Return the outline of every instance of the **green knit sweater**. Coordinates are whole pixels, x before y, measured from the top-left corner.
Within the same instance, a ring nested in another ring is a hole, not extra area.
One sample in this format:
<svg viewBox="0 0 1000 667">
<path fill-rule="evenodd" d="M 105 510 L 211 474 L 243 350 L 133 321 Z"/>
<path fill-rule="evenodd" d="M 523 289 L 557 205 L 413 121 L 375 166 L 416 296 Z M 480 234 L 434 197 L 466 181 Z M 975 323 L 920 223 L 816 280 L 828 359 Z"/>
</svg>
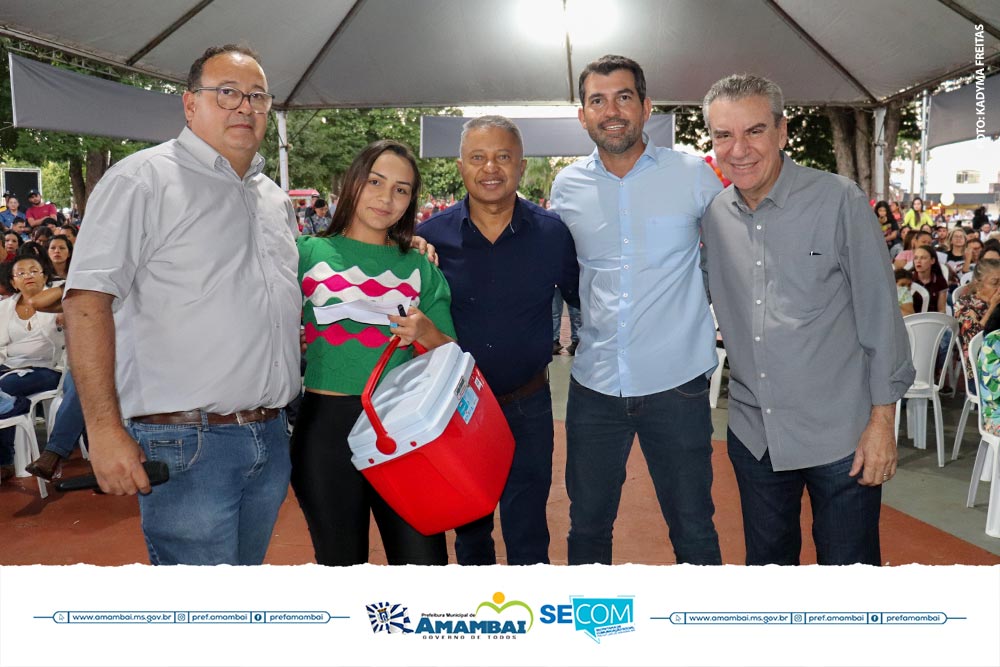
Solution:
<svg viewBox="0 0 1000 667">
<path fill-rule="evenodd" d="M 346 319 L 326 325 L 317 325 L 314 307 L 398 295 L 413 297 L 413 305 L 421 310 L 444 334 L 454 338 L 455 333 L 450 313 L 450 289 L 442 272 L 414 249 L 402 255 L 397 246 L 377 246 L 339 236 L 328 237 L 300 236 L 297 240 L 299 252 L 298 276 L 303 295 L 303 317 L 307 347 L 305 384 L 308 388 L 360 396 L 370 374 L 391 337 L 389 326 L 368 324 Z M 408 346 L 394 352 L 385 372 L 413 358 L 412 348 Z"/>
</svg>

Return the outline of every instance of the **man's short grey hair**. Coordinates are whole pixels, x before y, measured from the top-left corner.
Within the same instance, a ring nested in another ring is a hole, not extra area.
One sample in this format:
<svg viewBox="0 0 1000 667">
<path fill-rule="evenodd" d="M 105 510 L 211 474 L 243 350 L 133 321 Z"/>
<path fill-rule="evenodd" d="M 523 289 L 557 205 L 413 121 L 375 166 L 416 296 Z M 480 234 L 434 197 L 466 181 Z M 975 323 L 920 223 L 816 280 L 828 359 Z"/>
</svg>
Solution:
<svg viewBox="0 0 1000 667">
<path fill-rule="evenodd" d="M 481 129 L 498 128 L 505 130 L 515 137 L 523 157 L 524 149 L 522 135 L 517 125 L 510 119 L 501 115 L 485 115 L 470 119 L 463 126 L 460 139 L 459 155 L 462 151 L 467 136 L 470 131 Z"/>
<path fill-rule="evenodd" d="M 718 81 L 710 88 L 703 101 L 702 110 L 703 116 L 706 126 L 710 127 L 709 116 L 709 105 L 718 98 L 734 101 L 757 96 L 762 96 L 768 99 L 776 126 L 783 116 L 784 101 L 782 91 L 777 84 L 763 77 L 751 74 L 733 74 Z"/>
</svg>

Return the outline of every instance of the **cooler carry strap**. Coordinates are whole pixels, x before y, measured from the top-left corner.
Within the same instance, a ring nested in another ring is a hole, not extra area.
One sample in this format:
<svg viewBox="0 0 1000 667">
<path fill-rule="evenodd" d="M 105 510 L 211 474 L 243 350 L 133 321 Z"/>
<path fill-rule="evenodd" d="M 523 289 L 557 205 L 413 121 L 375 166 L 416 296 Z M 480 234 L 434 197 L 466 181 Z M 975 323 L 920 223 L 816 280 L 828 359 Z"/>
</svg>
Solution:
<svg viewBox="0 0 1000 667">
<path fill-rule="evenodd" d="M 364 410 L 376 433 L 376 447 L 382 454 L 389 455 L 395 452 L 397 446 L 395 440 L 388 435 L 372 404 L 372 395 L 390 358 L 400 343 L 400 338 L 393 335 L 370 376 L 365 386 L 361 399 Z M 428 350 L 415 340 L 411 345 L 417 354 L 423 354 Z"/>
</svg>

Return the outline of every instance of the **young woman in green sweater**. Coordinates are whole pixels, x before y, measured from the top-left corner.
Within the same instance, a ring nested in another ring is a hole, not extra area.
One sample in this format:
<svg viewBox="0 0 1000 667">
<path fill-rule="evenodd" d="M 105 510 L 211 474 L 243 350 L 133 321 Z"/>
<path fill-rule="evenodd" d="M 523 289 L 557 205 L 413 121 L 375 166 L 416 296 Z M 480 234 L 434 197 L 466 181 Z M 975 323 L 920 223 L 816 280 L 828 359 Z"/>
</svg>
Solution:
<svg viewBox="0 0 1000 667">
<path fill-rule="evenodd" d="M 299 237 L 299 279 L 303 292 L 306 356 L 305 394 L 291 441 L 292 485 L 308 524 L 318 563 L 326 565 L 354 565 L 368 562 L 370 514 L 375 516 L 389 564 L 448 564 L 444 535 L 422 536 L 395 513 L 352 465 L 347 436 L 363 409 L 359 398 L 375 363 L 393 334 L 402 340 L 385 371 L 411 359 L 414 339 L 430 350 L 455 338 L 450 313 L 450 290 L 440 270 L 410 246 L 421 184 L 415 158 L 407 147 L 397 142 L 384 140 L 369 145 L 355 159 L 346 174 L 342 194 L 328 230 L 317 237 Z M 343 319 L 327 324 L 318 324 L 315 308 L 354 301 L 397 302 L 408 298 L 412 300 L 406 316 L 389 316 L 384 326 Z"/>
</svg>

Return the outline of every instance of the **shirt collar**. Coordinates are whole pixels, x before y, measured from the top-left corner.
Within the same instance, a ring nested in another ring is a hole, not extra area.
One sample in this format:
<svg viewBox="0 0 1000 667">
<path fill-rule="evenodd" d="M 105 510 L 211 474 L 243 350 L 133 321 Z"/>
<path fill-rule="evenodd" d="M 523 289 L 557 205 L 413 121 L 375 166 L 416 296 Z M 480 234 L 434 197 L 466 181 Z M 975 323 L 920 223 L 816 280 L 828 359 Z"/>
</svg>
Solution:
<svg viewBox="0 0 1000 667">
<path fill-rule="evenodd" d="M 524 207 L 520 196 L 516 196 L 513 210 L 511 220 L 508 226 L 511 232 L 515 234 L 519 232 L 522 226 L 529 219 L 527 215 L 526 207 Z M 474 223 L 471 220 L 469 209 L 469 194 L 461 201 L 461 223 L 475 227 Z"/>
<path fill-rule="evenodd" d="M 179 144 L 191 153 L 197 161 L 210 169 L 217 169 L 220 164 L 233 169 L 228 160 L 192 131 L 189 127 L 185 126 L 177 140 Z M 247 172 L 244 176 L 244 179 L 257 175 L 263 171 L 264 159 L 260 154 L 256 153 Z"/>
<path fill-rule="evenodd" d="M 657 147 L 647 134 L 643 131 L 642 136 L 642 140 L 645 144 L 645 149 L 628 173 L 631 173 L 641 166 L 650 161 L 657 163 L 659 162 L 657 155 Z M 599 150 L 595 147 L 592 153 L 588 156 L 586 166 L 591 169 L 598 169 L 610 174 L 604 166 L 599 155 Z"/>
</svg>

